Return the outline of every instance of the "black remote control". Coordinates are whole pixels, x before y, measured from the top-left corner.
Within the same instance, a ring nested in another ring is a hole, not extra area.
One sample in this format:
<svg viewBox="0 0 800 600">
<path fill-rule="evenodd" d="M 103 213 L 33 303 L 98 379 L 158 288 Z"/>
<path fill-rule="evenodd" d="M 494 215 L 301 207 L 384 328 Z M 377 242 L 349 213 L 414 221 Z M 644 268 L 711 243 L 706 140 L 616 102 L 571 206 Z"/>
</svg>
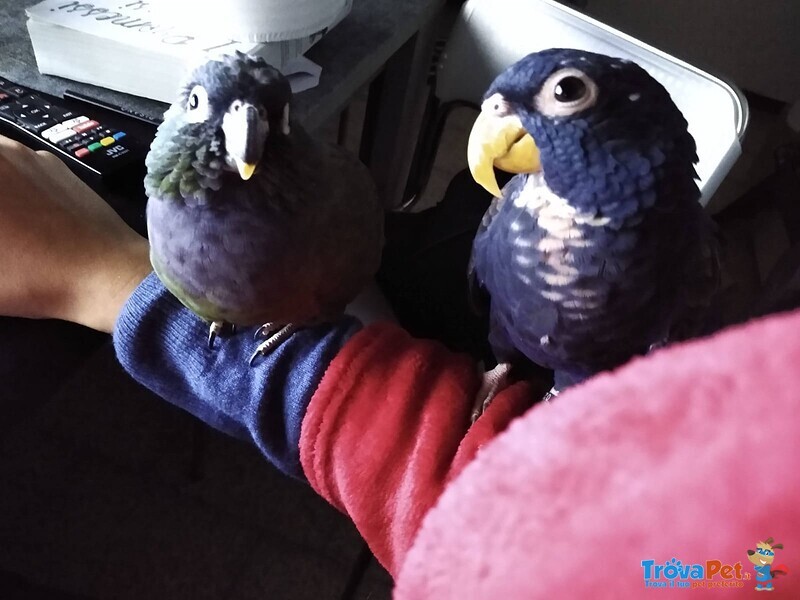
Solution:
<svg viewBox="0 0 800 600">
<path fill-rule="evenodd" d="M 23 139 L 52 152 L 70 164 L 78 165 L 83 169 L 103 178 L 134 162 L 143 160 L 142 151 L 133 149 L 137 146 L 128 142 L 132 141 L 125 131 L 107 127 L 95 120 L 74 110 L 68 109 L 55 103 L 47 96 L 0 78 L 0 125 L 11 125 L 15 131 L 24 133 Z"/>
</svg>

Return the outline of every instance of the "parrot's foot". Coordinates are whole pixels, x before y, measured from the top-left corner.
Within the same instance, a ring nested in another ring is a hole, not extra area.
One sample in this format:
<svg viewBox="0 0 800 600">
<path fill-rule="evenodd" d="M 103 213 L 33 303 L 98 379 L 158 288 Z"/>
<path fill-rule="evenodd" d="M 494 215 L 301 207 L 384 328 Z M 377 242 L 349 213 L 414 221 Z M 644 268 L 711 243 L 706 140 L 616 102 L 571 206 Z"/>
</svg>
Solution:
<svg viewBox="0 0 800 600">
<path fill-rule="evenodd" d="M 228 332 L 233 333 L 235 330 L 235 325 L 226 323 L 223 321 L 213 321 L 209 327 L 208 342 L 208 346 L 211 350 L 217 337 L 224 335 Z"/>
<path fill-rule="evenodd" d="M 560 393 L 560 391 L 554 386 L 541 398 L 545 402 L 549 402 L 557 397 Z"/>
<path fill-rule="evenodd" d="M 489 371 L 485 372 L 482 377 L 482 382 L 478 392 L 475 397 L 475 401 L 471 415 L 471 422 L 474 423 L 486 410 L 496 395 L 508 385 L 508 380 L 511 369 L 511 363 L 500 363 Z"/>
<path fill-rule="evenodd" d="M 260 326 L 255 332 L 253 338 L 255 340 L 271 338 L 269 337 L 284 327 L 283 325 L 277 323 L 269 322 Z"/>
<path fill-rule="evenodd" d="M 259 328 L 255 334 L 255 339 L 266 338 L 256 349 L 249 361 L 250 367 L 259 356 L 264 356 L 272 350 L 295 332 L 299 327 L 291 323 L 284 326 L 277 325 L 273 323 L 266 323 Z"/>
</svg>

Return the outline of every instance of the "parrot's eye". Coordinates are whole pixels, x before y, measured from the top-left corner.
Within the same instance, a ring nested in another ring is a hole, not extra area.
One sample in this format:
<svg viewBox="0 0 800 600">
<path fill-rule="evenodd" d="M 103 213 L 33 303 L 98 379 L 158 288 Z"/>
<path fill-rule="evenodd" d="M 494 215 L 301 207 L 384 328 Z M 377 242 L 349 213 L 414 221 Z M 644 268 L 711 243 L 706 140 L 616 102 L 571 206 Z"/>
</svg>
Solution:
<svg viewBox="0 0 800 600">
<path fill-rule="evenodd" d="M 537 110 L 545 116 L 554 117 L 560 117 L 569 116 L 591 107 L 596 103 L 598 95 L 598 88 L 594 81 L 580 70 L 573 68 L 566 68 L 555 72 L 547 78 L 533 101 Z"/>
<path fill-rule="evenodd" d="M 557 101 L 564 103 L 573 102 L 581 99 L 585 94 L 587 89 L 585 83 L 579 78 L 572 76 L 567 76 L 560 80 L 556 85 L 554 89 L 554 96 Z"/>
<path fill-rule="evenodd" d="M 257 110 L 258 118 L 261 120 L 267 120 L 268 115 L 266 109 L 262 106 L 258 105 L 260 106 L 257 106 Z"/>
<path fill-rule="evenodd" d="M 190 122 L 201 122 L 207 119 L 209 113 L 208 96 L 204 87 L 200 85 L 195 85 L 189 93 L 186 105 L 187 115 Z"/>
<path fill-rule="evenodd" d="M 482 101 L 481 110 L 497 117 L 504 117 L 513 113 L 512 109 L 508 102 L 499 92 Z"/>
</svg>

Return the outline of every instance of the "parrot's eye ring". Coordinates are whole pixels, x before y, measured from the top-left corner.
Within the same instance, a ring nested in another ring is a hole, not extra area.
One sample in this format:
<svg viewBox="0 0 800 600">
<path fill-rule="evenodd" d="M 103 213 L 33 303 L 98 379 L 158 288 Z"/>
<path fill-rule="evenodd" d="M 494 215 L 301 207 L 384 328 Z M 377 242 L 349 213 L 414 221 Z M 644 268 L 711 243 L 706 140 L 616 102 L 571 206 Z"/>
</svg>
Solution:
<svg viewBox="0 0 800 600">
<path fill-rule="evenodd" d="M 590 108 L 597 102 L 598 94 L 598 89 L 596 84 L 588 75 L 576 68 L 565 68 L 557 71 L 549 76 L 534 99 L 534 106 L 543 115 L 551 117 L 563 117 L 572 115 Z"/>
<path fill-rule="evenodd" d="M 200 85 L 195 85 L 191 90 L 187 97 L 186 105 L 187 117 L 190 122 L 200 122 L 204 121 L 208 118 L 209 110 L 208 94 L 204 87 Z"/>
</svg>

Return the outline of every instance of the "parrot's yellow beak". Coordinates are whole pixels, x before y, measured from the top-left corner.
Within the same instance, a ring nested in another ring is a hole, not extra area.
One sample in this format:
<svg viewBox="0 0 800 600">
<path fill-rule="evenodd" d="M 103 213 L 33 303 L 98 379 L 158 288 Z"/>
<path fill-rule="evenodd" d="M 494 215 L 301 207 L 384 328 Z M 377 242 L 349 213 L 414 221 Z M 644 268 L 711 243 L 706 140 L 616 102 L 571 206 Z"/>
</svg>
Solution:
<svg viewBox="0 0 800 600">
<path fill-rule="evenodd" d="M 514 115 L 497 116 L 483 109 L 474 124 L 469 138 L 467 154 L 469 168 L 475 181 L 496 197 L 500 197 L 501 193 L 493 170 L 494 166 L 509 173 L 531 173 L 540 170 L 539 152 L 532 137 L 523 127 L 519 118 Z"/>
<path fill-rule="evenodd" d="M 254 172 L 256 168 L 257 164 L 253 163 L 247 163 L 235 157 L 235 163 L 242 180 L 247 180 L 251 177 Z"/>
</svg>

